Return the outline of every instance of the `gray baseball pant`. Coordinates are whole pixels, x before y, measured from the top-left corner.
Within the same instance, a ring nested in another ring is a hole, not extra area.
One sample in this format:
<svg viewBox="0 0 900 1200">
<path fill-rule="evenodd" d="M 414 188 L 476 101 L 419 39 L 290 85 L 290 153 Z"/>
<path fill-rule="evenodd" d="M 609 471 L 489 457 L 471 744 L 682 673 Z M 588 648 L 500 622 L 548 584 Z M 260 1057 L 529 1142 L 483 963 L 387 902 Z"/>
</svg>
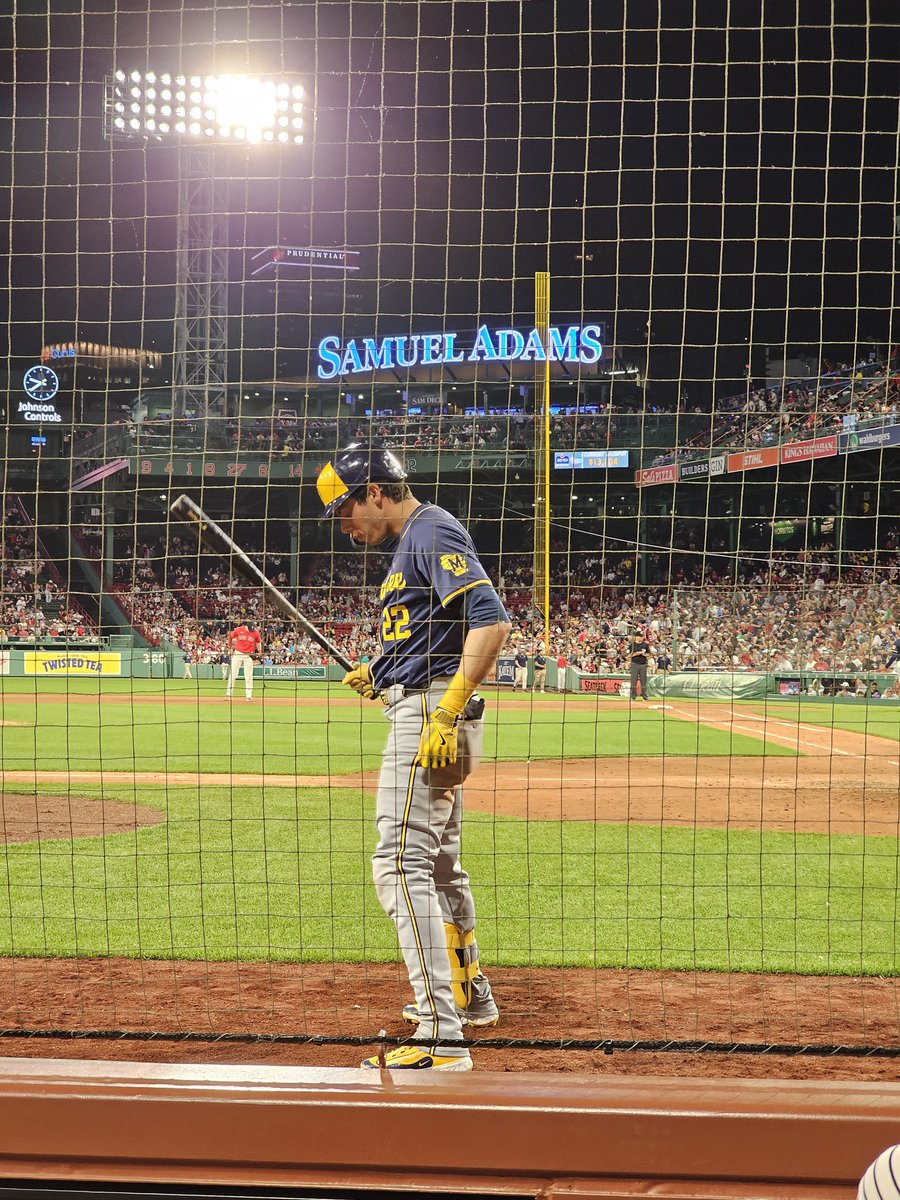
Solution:
<svg viewBox="0 0 900 1200">
<path fill-rule="evenodd" d="M 376 805 L 376 821 L 379 839 L 373 858 L 373 877 L 378 898 L 397 928 L 399 942 L 421 1020 L 414 1038 L 427 1042 L 463 1039 L 462 1025 L 455 1006 L 444 923 L 455 925 L 464 933 L 475 928 L 475 910 L 468 877 L 459 860 L 463 806 L 463 782 L 480 762 L 483 739 L 482 721 L 460 721 L 458 725 L 458 759 L 451 767 L 428 771 L 413 764 L 424 724 L 446 690 L 446 679 L 433 683 L 427 693 L 404 696 L 402 687 L 389 688 L 386 715 L 391 725 L 382 762 Z M 435 1048 L 440 1055 L 453 1055 L 452 1047 Z"/>
<path fill-rule="evenodd" d="M 648 684 L 648 669 L 646 664 L 638 664 L 632 663 L 630 669 L 631 694 L 633 698 L 636 694 L 636 684 L 640 681 L 640 695 L 646 699 L 647 688 Z"/>
</svg>

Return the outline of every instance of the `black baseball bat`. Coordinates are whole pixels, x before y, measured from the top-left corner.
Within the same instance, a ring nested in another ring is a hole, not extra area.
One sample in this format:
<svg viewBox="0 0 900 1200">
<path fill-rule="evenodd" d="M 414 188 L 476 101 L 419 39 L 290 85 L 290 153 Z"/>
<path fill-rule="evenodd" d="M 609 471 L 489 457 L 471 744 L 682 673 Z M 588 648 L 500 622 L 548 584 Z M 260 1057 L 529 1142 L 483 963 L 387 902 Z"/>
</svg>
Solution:
<svg viewBox="0 0 900 1200">
<path fill-rule="evenodd" d="M 170 512 L 178 519 L 197 528 L 202 542 L 212 552 L 226 559 L 242 577 L 254 586 L 260 587 L 273 606 L 292 621 L 323 649 L 346 671 L 352 670 L 355 664 L 323 633 L 305 617 L 248 557 L 227 533 L 213 520 L 186 494 L 182 494 L 170 505 Z"/>
</svg>

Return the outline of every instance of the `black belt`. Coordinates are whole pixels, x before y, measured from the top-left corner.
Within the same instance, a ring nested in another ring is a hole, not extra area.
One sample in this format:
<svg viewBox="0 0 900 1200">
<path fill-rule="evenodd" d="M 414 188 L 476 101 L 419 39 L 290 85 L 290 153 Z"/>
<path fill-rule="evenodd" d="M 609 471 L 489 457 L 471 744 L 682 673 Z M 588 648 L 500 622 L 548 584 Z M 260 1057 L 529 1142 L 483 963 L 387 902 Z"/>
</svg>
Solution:
<svg viewBox="0 0 900 1200">
<path fill-rule="evenodd" d="M 461 715 L 461 720 L 481 720 L 485 709 L 485 699 L 475 692 L 468 701 Z M 402 687 L 403 698 L 427 693 L 435 682 L 443 682 L 443 678 L 439 678 L 428 685 L 418 688 Z"/>
<path fill-rule="evenodd" d="M 402 688 L 402 693 L 403 697 L 425 694 L 437 683 L 450 681 L 453 677 L 449 676 L 437 677 L 421 687 L 408 687 L 404 685 Z"/>
</svg>

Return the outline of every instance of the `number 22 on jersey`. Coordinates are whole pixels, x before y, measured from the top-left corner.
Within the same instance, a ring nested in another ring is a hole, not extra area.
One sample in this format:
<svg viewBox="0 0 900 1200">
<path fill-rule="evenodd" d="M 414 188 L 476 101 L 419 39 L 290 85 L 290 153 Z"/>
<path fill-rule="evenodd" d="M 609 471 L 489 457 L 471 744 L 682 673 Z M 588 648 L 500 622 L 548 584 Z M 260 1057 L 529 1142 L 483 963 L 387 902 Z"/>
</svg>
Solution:
<svg viewBox="0 0 900 1200">
<path fill-rule="evenodd" d="M 381 630 L 381 639 L 383 643 L 402 640 L 410 637 L 408 608 L 404 605 L 392 605 L 385 608 L 383 612 Z"/>
</svg>

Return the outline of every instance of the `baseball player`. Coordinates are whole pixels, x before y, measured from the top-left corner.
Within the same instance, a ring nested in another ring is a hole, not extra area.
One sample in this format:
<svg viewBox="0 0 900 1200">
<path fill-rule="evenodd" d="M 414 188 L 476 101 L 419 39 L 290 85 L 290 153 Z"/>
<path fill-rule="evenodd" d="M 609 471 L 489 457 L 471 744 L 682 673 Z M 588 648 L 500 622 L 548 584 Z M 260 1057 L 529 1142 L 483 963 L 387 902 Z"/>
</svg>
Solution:
<svg viewBox="0 0 900 1200">
<path fill-rule="evenodd" d="M 324 519 L 335 518 L 356 547 L 389 549 L 393 555 L 380 590 L 379 656 L 350 670 L 342 681 L 367 700 L 383 699 L 390 727 L 383 757 L 376 802 L 377 846 L 373 858 L 374 883 L 381 905 L 394 921 L 415 1000 L 402 1015 L 419 1026 L 411 1042 L 386 1054 L 387 1069 L 472 1070 L 471 1055 L 462 1043 L 463 1025 L 494 1025 L 500 1017 L 488 980 L 481 971 L 475 934 L 475 911 L 468 878 L 459 860 L 464 781 L 481 759 L 483 701 L 475 692 L 495 663 L 511 624 L 465 530 L 447 511 L 412 496 L 400 463 L 388 450 L 353 445 L 338 453 L 319 474 L 316 488 L 325 507 Z M 362 1067 L 378 1068 L 378 1056 L 363 1060 Z"/>
<path fill-rule="evenodd" d="M 261 637 L 258 630 L 252 629 L 242 623 L 228 635 L 227 644 L 230 655 L 230 660 L 225 699 L 230 701 L 239 672 L 243 671 L 246 702 L 252 701 L 254 657 L 259 651 L 261 646 Z"/>
</svg>

